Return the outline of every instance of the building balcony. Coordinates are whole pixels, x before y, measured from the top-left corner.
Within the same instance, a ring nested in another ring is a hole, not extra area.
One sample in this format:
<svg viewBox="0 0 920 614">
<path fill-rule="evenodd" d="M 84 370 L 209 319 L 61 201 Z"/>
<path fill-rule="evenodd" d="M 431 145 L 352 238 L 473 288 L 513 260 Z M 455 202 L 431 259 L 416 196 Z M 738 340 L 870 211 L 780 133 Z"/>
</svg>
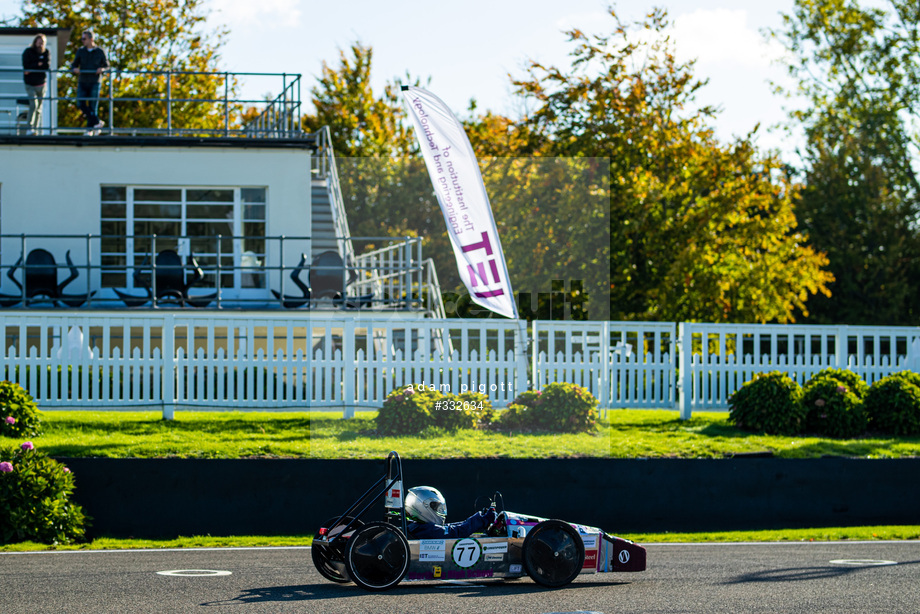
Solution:
<svg viewBox="0 0 920 614">
<path fill-rule="evenodd" d="M 0 308 L 5 310 L 26 309 L 229 309 L 244 310 L 413 312 L 420 315 L 443 316 L 436 276 L 431 261 L 422 259 L 420 238 L 349 237 L 357 255 L 343 259 L 336 250 L 328 250 L 313 256 L 311 236 L 213 235 L 19 235 L 0 235 Z"/>
<path fill-rule="evenodd" d="M 301 74 L 267 73 L 112 70 L 101 75 L 97 113 L 106 126 L 94 132 L 94 136 L 167 137 L 210 137 L 264 139 L 303 139 L 309 137 L 301 129 Z M 33 131 L 26 121 L 29 105 L 23 82 L 23 69 L 0 65 L 0 136 L 85 136 L 87 131 L 83 124 L 76 94 L 77 77 L 68 70 L 50 70 L 43 100 L 42 123 Z M 244 82 L 281 93 L 261 99 L 245 99 L 238 95 L 240 83 Z"/>
</svg>

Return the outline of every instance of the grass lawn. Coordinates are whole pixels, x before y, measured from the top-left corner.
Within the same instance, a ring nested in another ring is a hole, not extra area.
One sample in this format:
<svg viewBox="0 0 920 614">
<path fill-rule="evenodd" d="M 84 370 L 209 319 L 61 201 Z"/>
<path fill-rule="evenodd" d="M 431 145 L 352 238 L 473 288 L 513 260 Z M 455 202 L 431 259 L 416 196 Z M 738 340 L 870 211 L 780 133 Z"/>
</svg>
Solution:
<svg viewBox="0 0 920 614">
<path fill-rule="evenodd" d="M 698 413 L 689 421 L 681 421 L 674 410 L 613 410 L 595 434 L 537 434 L 463 430 L 451 433 L 431 428 L 421 436 L 397 438 L 376 436 L 374 429 L 375 412 L 359 412 L 354 419 L 344 421 L 338 413 L 308 412 L 177 412 L 174 421 L 163 421 L 159 412 L 42 411 L 44 435 L 35 439 L 36 446 L 49 455 L 67 457 L 131 457 L 246 458 L 250 457 L 381 458 L 394 449 L 407 459 L 438 458 L 534 458 L 571 457 L 634 458 L 638 457 L 715 458 L 732 455 L 768 452 L 783 458 L 805 458 L 835 455 L 875 458 L 920 457 L 920 438 L 869 437 L 860 439 L 840 440 L 818 437 L 785 437 L 749 434 L 728 424 L 726 412 Z"/>
<path fill-rule="evenodd" d="M 882 526 L 831 528 L 695 533 L 667 533 L 625 534 L 619 535 L 642 544 L 659 543 L 739 542 L 811 542 L 848 540 L 859 541 L 888 540 L 920 540 L 920 525 L 908 526 Z M 164 540 L 153 540 L 98 538 L 89 543 L 64 546 L 57 546 L 31 542 L 21 542 L 0 547 L 0 552 L 18 552 L 60 550 L 103 550 L 126 549 L 236 547 L 307 546 L 312 543 L 312 535 L 296 536 L 244 536 L 224 537 L 198 536 Z"/>
</svg>

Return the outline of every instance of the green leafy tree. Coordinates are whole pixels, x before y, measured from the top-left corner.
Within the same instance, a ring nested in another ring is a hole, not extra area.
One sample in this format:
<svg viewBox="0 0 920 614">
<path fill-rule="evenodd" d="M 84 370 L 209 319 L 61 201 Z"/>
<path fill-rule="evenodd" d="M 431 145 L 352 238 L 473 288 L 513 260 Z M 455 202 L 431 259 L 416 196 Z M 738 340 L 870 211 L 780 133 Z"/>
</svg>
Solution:
<svg viewBox="0 0 920 614">
<path fill-rule="evenodd" d="M 920 239 L 917 222 L 920 217 L 920 191 L 914 167 L 920 144 L 917 122 L 920 117 L 920 5 L 909 0 L 890 0 L 881 6 L 850 0 L 796 0 L 792 13 L 784 16 L 783 28 L 772 33 L 789 51 L 788 71 L 797 84 L 793 93 L 804 96 L 810 104 L 791 113 L 792 125 L 804 127 L 806 144 L 802 153 L 806 186 L 796 203 L 797 215 L 817 248 L 827 253 L 836 281 L 830 286 L 831 298 L 820 297 L 811 304 L 810 322 L 916 325 L 920 319 L 920 298 L 914 290 L 920 283 Z"/>
<path fill-rule="evenodd" d="M 215 72 L 227 31 L 206 26 L 207 13 L 204 0 L 120 0 L 24 0 L 20 25 L 31 27 L 72 28 L 67 50 L 67 69 L 81 43 L 80 36 L 84 29 L 93 30 L 97 44 L 105 50 L 112 68 L 100 87 L 100 112 L 110 125 L 121 128 L 167 128 L 169 115 L 173 129 L 221 129 L 225 127 L 225 106 L 223 102 L 203 102 L 223 99 L 228 85 L 231 100 L 236 93 L 236 82 L 225 82 L 224 74 L 174 75 L 169 79 L 165 74 L 131 74 L 121 71 L 178 72 Z M 60 105 L 58 122 L 63 126 L 80 126 L 81 117 L 76 105 Z M 75 97 L 77 79 L 65 76 L 58 80 L 59 97 Z M 115 98 L 146 98 L 154 101 L 123 101 L 114 103 L 113 117 L 108 117 L 107 98 L 111 90 Z M 185 101 L 173 103 L 167 114 L 167 88 L 173 99 Z"/>
<path fill-rule="evenodd" d="M 531 131 L 547 135 L 540 150 L 543 155 L 608 158 L 610 187 L 610 310 L 612 319 L 681 319 L 717 321 L 793 321 L 796 309 L 804 310 L 808 297 L 824 291 L 832 277 L 824 268 L 826 259 L 807 245 L 807 237 L 798 231 L 791 203 L 795 188 L 777 158 L 757 152 L 750 136 L 727 146 L 717 141 L 709 124 L 715 110 L 695 105 L 695 93 L 706 83 L 693 77 L 693 63 L 678 63 L 667 35 L 668 20 L 665 12 L 658 9 L 633 26 L 623 23 L 612 9 L 613 31 L 608 35 L 589 35 L 577 29 L 567 32 L 573 46 L 571 67 L 561 68 L 532 64 L 525 78 L 514 80 L 517 90 L 535 110 L 527 119 Z"/>
<path fill-rule="evenodd" d="M 301 123 L 307 132 L 315 132 L 325 126 L 329 127 L 337 157 L 350 158 L 403 155 L 414 153 L 417 149 L 404 121 L 406 114 L 398 98 L 398 88 L 396 83 L 387 83 L 382 95 L 375 94 L 371 82 L 373 51 L 372 47 L 356 42 L 347 51 L 339 50 L 339 64 L 336 68 L 323 61 L 321 74 L 316 84 L 311 89 L 312 102 L 315 112 L 304 116 Z"/>
</svg>

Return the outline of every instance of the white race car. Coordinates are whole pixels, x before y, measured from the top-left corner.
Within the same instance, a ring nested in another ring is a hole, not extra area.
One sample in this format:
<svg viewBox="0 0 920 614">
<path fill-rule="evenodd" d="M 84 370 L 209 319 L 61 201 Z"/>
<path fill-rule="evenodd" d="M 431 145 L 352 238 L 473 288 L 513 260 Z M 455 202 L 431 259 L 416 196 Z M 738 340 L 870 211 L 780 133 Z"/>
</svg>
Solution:
<svg viewBox="0 0 920 614">
<path fill-rule="evenodd" d="M 501 510 L 495 522 L 483 533 L 460 539 L 409 539 L 406 527 L 401 462 L 397 453 L 391 452 L 387 459 L 387 473 L 345 513 L 324 523 L 313 540 L 312 557 L 319 573 L 331 581 L 342 583 L 351 581 L 370 591 L 388 590 L 405 580 L 429 580 L 510 579 L 528 576 L 541 585 L 552 588 L 565 586 L 581 573 L 616 572 L 637 572 L 646 570 L 646 549 L 634 542 L 610 535 L 597 528 Z M 363 523 L 360 518 L 382 495 L 387 512 L 386 520 Z"/>
</svg>

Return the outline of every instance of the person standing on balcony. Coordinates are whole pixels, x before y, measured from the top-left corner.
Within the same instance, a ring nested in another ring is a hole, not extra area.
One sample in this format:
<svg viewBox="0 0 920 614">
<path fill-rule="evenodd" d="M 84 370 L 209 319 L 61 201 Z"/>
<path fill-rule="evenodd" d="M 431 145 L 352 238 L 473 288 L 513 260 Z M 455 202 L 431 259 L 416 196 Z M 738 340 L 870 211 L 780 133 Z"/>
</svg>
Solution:
<svg viewBox="0 0 920 614">
<path fill-rule="evenodd" d="M 83 30 L 81 37 L 82 46 L 77 52 L 71 67 L 74 74 L 78 75 L 77 94 L 78 105 L 87 122 L 87 135 L 98 134 L 105 125 L 97 115 L 101 74 L 110 66 L 103 50 L 95 44 L 93 32 L 89 30 Z"/>
<path fill-rule="evenodd" d="M 47 82 L 47 72 L 50 67 L 50 54 L 46 46 L 46 38 L 44 34 L 38 34 L 33 40 L 32 45 L 25 49 L 22 55 L 23 78 L 29 103 L 29 109 L 27 117 L 27 134 L 32 135 L 41 129 L 41 117 L 45 86 Z"/>
</svg>

